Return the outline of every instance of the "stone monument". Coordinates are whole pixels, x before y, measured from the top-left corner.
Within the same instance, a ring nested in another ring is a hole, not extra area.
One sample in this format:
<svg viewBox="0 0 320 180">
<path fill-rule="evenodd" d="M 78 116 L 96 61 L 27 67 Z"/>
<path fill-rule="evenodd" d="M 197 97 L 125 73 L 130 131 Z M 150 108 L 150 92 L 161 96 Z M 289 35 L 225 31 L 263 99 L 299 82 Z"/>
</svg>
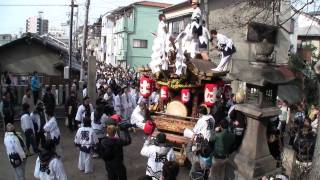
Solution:
<svg viewBox="0 0 320 180">
<path fill-rule="evenodd" d="M 235 168 L 239 176 L 243 177 L 243 179 L 258 179 L 265 175 L 270 174 L 276 170 L 276 161 L 270 154 L 267 142 L 267 124 L 271 117 L 278 116 L 280 112 L 279 108 L 276 105 L 276 101 L 278 85 L 288 83 L 294 79 L 289 78 L 283 74 L 278 66 L 272 64 L 273 60 L 271 56 L 274 48 L 273 44 L 268 43 L 266 39 L 261 42 L 256 44 L 256 58 L 250 62 L 250 67 L 231 73 L 230 77 L 235 80 L 246 82 L 246 94 L 245 103 L 237 105 L 236 109 L 244 114 L 247 120 L 247 126 L 243 140 L 239 150 L 234 159 Z"/>
</svg>

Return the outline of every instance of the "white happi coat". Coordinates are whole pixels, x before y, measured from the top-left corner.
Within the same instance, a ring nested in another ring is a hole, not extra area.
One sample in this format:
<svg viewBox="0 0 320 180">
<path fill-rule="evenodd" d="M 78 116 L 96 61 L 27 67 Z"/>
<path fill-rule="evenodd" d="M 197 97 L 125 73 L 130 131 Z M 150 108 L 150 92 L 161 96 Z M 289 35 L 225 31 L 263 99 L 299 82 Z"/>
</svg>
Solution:
<svg viewBox="0 0 320 180">
<path fill-rule="evenodd" d="M 162 69 L 163 70 L 167 70 L 168 68 L 168 64 L 165 53 L 166 53 L 166 42 L 168 39 L 167 34 L 165 31 L 166 25 L 164 21 L 160 21 L 158 25 L 157 36 L 154 40 L 153 46 L 152 48 L 153 52 L 151 56 L 151 61 L 149 64 L 150 67 L 153 73 L 157 73 L 158 72 Z"/>
<path fill-rule="evenodd" d="M 8 156 L 15 153 L 19 154 L 20 159 L 22 160 L 26 158 L 26 155 L 24 150 L 20 143 L 19 139 L 18 139 L 17 135 L 16 135 L 12 132 L 6 132 L 5 135 L 4 139 L 4 143 L 6 150 Z M 20 136 L 21 140 L 23 139 Z"/>
<path fill-rule="evenodd" d="M 79 158 L 78 165 L 79 170 L 83 171 L 84 169 L 85 173 L 93 172 L 93 165 L 92 160 L 91 153 L 95 145 L 99 142 L 95 132 L 94 131 L 91 127 L 82 127 L 80 128 L 79 128 L 76 134 L 74 141 L 74 143 L 80 146 L 79 148 L 80 148 Z M 87 150 L 83 150 L 84 147 Z"/>
<path fill-rule="evenodd" d="M 225 49 L 223 50 L 227 51 L 229 47 L 231 50 L 233 47 L 233 41 L 229 38 L 222 34 L 218 33 L 217 36 L 217 46 L 220 47 L 224 45 L 226 45 Z"/>
<path fill-rule="evenodd" d="M 91 126 L 96 134 L 97 138 L 101 138 L 105 137 L 105 128 L 108 117 L 106 114 L 103 114 L 100 119 L 100 123 L 99 120 L 97 123 L 95 120 L 95 112 L 92 112 L 91 115 Z"/>
<path fill-rule="evenodd" d="M 76 115 L 75 120 L 80 122 L 83 123 L 83 120 L 85 116 L 86 110 L 85 112 L 85 107 L 82 103 L 78 108 Z M 90 115 L 94 110 L 92 104 L 89 104 L 90 108 Z"/>
<path fill-rule="evenodd" d="M 207 140 L 209 141 L 211 136 L 214 132 L 215 121 L 213 117 L 210 115 L 203 115 L 197 122 L 194 128 L 193 127 L 193 131 L 195 135 L 200 134 Z"/>
<path fill-rule="evenodd" d="M 57 140 L 60 136 L 60 131 L 55 117 L 51 117 L 49 121 L 47 122 L 46 123 L 43 128 L 46 133 L 47 136 L 51 136 L 46 138 L 52 139 L 57 138 Z"/>
<path fill-rule="evenodd" d="M 29 114 L 23 114 L 21 117 L 21 128 L 23 132 L 26 132 L 26 130 L 31 129 L 32 129 L 33 133 L 35 132 L 34 130 L 34 126 L 31 118 Z"/>
<path fill-rule="evenodd" d="M 51 160 L 48 166 L 49 170 L 46 172 L 41 172 L 40 169 L 40 161 L 39 156 L 36 161 L 36 163 L 34 173 L 34 177 L 41 180 L 67 180 L 67 177 L 62 163 L 60 159 L 56 158 L 56 157 Z"/>
<path fill-rule="evenodd" d="M 178 39 L 177 43 L 175 45 L 177 49 L 176 59 L 175 64 L 176 70 L 175 74 L 180 75 L 185 74 L 186 72 L 186 70 L 187 66 L 185 62 L 186 62 L 186 58 L 184 54 L 183 41 L 182 39 Z"/>
<path fill-rule="evenodd" d="M 148 157 L 147 167 L 146 174 L 147 175 L 151 176 L 153 180 L 159 180 L 162 175 L 162 169 L 164 162 L 169 161 L 175 161 L 175 155 L 173 150 L 171 147 L 167 147 L 152 145 L 150 143 L 147 139 L 141 151 L 141 155 L 147 157 Z"/>
<path fill-rule="evenodd" d="M 145 123 L 145 113 L 143 110 L 142 112 L 140 106 L 136 106 L 136 107 L 133 112 L 131 116 L 131 120 L 130 118 L 131 124 L 136 124 L 137 126 L 138 127 L 142 129 L 144 129 Z"/>
<path fill-rule="evenodd" d="M 96 135 L 92 127 L 82 127 L 80 128 L 79 128 L 76 134 L 74 141 L 74 143 L 79 145 L 89 147 L 87 148 L 94 147 L 98 142 L 98 140 Z"/>
</svg>

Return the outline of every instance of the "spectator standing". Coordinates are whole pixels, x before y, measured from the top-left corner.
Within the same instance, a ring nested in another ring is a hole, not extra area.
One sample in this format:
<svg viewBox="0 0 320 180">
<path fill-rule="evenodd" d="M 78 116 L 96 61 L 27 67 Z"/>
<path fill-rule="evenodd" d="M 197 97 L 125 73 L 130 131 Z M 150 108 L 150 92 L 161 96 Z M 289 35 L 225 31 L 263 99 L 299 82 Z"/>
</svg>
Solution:
<svg viewBox="0 0 320 180">
<path fill-rule="evenodd" d="M 65 111 L 67 115 L 68 121 L 68 127 L 70 131 L 74 131 L 72 130 L 76 129 L 76 124 L 75 119 L 77 111 L 77 107 L 78 105 L 76 93 L 73 91 L 70 92 L 70 97 L 69 97 L 65 106 Z"/>
<path fill-rule="evenodd" d="M 22 105 L 22 108 L 23 112 L 21 116 L 21 128 L 24 133 L 26 139 L 27 155 L 31 155 L 30 150 L 30 144 L 32 147 L 34 152 L 37 153 L 38 153 L 38 151 L 35 140 L 35 134 L 34 125 L 29 113 L 30 113 L 30 108 L 29 104 L 26 103 Z"/>
<path fill-rule="evenodd" d="M 44 112 L 43 103 L 39 101 L 35 109 L 30 115 L 31 118 L 33 122 L 35 131 L 36 142 L 37 148 L 41 142 L 41 147 L 44 147 L 45 143 L 45 139 L 44 130 L 43 128 L 46 123 L 45 115 Z"/>
<path fill-rule="evenodd" d="M 30 108 L 30 111 L 33 111 L 34 109 L 34 104 L 35 106 L 34 101 L 32 98 L 31 93 L 31 89 L 29 88 L 27 88 L 25 92 L 25 94 L 22 99 L 22 104 L 26 104 L 25 103 L 29 104 Z"/>
<path fill-rule="evenodd" d="M 34 104 L 36 104 L 39 98 L 39 93 L 40 89 L 41 85 L 40 87 L 40 82 L 37 71 L 34 71 L 33 75 L 31 79 L 31 88 L 33 95 L 34 100 Z"/>
<path fill-rule="evenodd" d="M 5 92 L 3 99 L 3 110 L 4 120 L 5 124 L 11 123 L 12 125 L 14 122 L 14 108 L 11 96 L 11 94 L 8 90 L 7 92 Z"/>
<path fill-rule="evenodd" d="M 131 144 L 131 138 L 129 133 L 128 130 L 129 127 L 125 125 L 121 126 L 118 127 L 120 128 L 119 135 L 117 132 L 117 127 L 113 125 L 109 125 L 107 128 L 107 137 L 104 137 L 101 142 L 98 149 L 99 155 L 103 158 L 108 175 L 108 179 L 111 180 L 125 180 L 127 179 L 126 170 L 125 166 L 123 162 L 123 146 L 127 146 L 127 145 Z M 114 136 L 118 134 L 119 137 Z"/>
<path fill-rule="evenodd" d="M 224 179 L 225 175 L 225 166 L 226 160 L 231 152 L 233 148 L 234 144 L 234 138 L 235 140 L 234 134 L 228 131 L 228 121 L 223 119 L 220 123 L 219 132 L 216 132 L 214 136 L 210 139 L 209 143 L 212 149 L 213 149 L 213 153 L 214 157 L 213 156 L 212 174 L 215 180 L 216 179 Z"/>
<path fill-rule="evenodd" d="M 22 139 L 15 131 L 15 127 L 10 123 L 8 123 L 6 127 L 6 131 L 4 139 L 4 143 L 8 157 L 15 171 L 15 179 L 18 180 L 25 180 L 25 171 L 26 159 L 27 159 L 25 151 L 25 145 Z"/>
<path fill-rule="evenodd" d="M 51 87 L 47 87 L 46 90 L 46 91 L 43 97 L 43 101 L 45 108 L 45 110 L 52 110 L 54 112 L 56 104 L 55 97 L 53 93 L 52 94 L 52 89 Z"/>
</svg>

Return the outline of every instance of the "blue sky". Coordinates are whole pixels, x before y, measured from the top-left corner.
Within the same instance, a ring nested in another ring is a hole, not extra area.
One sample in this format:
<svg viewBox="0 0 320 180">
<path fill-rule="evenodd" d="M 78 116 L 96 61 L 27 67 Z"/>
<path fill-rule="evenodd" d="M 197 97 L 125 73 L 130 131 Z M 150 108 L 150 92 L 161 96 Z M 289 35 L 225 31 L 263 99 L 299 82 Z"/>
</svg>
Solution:
<svg viewBox="0 0 320 180">
<path fill-rule="evenodd" d="M 0 6 L 0 34 L 8 33 L 9 34 L 18 34 L 20 31 L 25 32 L 25 23 L 27 18 L 33 16 L 37 16 L 39 10 L 44 12 L 43 17 L 49 20 L 49 28 L 54 27 L 60 27 L 61 23 L 65 23 L 69 18 L 67 13 L 70 11 L 70 7 L 66 6 L 43 6 L 39 7 L 33 6 Z M 89 13 L 89 21 L 92 22 L 96 19 L 102 14 L 106 12 L 116 8 L 119 6 L 124 6 L 139 0 L 91 0 L 91 5 Z M 65 5 L 70 4 L 71 0 L 0 0 L 0 5 L 5 5 L 9 4 L 14 5 L 22 5 L 26 4 L 39 5 Z M 85 0 L 75 0 L 76 4 L 79 4 L 79 25 L 83 24 L 85 7 L 84 9 Z M 185 0 L 149 0 L 153 1 L 176 4 Z"/>
</svg>

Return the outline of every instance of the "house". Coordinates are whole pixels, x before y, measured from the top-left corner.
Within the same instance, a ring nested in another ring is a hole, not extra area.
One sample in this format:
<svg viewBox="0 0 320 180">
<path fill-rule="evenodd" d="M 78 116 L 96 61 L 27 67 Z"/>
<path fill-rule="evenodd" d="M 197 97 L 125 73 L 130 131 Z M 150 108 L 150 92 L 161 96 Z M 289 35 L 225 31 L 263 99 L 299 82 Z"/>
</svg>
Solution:
<svg viewBox="0 0 320 180">
<path fill-rule="evenodd" d="M 0 46 L 9 42 L 15 39 L 14 36 L 13 36 L 10 34 L 0 34 Z"/>
<path fill-rule="evenodd" d="M 41 80 L 48 84 L 58 84 L 63 82 L 63 77 L 64 67 L 68 65 L 68 49 L 62 44 L 50 37 L 44 36 L 40 36 L 36 34 L 26 33 L 22 37 L 1 46 L 0 47 L 0 71 L 3 72 L 7 71 L 11 73 L 15 85 L 21 85 L 25 83 L 28 79 L 31 73 L 35 71 L 39 72 L 41 75 Z M 73 78 L 79 74 L 80 67 L 78 58 L 80 59 L 78 55 L 74 55 L 72 61 L 72 72 Z"/>
<path fill-rule="evenodd" d="M 306 12 L 302 12 L 295 16 L 295 26 L 296 30 L 294 34 L 293 40 L 294 52 L 298 52 L 303 58 L 305 60 L 309 61 L 309 63 L 312 59 L 314 61 L 318 61 L 320 57 L 320 12 L 312 12 L 308 13 Z M 315 49 L 312 51 L 310 51 L 311 49 Z M 295 8 L 294 11 L 296 11 Z M 305 48 L 309 48 L 309 50 L 308 49 Z"/>
<path fill-rule="evenodd" d="M 174 5 L 168 7 L 161 10 L 162 13 L 165 14 L 167 20 L 169 33 L 173 35 L 175 37 L 181 32 L 184 30 L 188 23 L 190 23 L 191 19 L 191 14 L 192 16 L 193 9 L 190 5 L 189 1 L 184 1 L 184 2 Z"/>
<path fill-rule="evenodd" d="M 114 48 L 115 41 L 113 31 L 114 31 L 115 23 L 115 19 L 113 14 L 109 12 L 102 16 L 102 20 L 101 37 L 100 47 L 102 52 L 99 58 L 100 61 L 105 62 L 114 66 L 118 65 L 115 59 Z"/>
<path fill-rule="evenodd" d="M 113 27 L 110 21 L 110 26 L 104 26 L 110 30 L 113 29 L 113 33 L 112 35 L 114 40 L 112 43 L 112 38 L 108 38 L 107 36 L 104 36 L 106 40 L 101 46 L 107 48 L 106 52 L 113 52 L 108 50 L 108 44 L 110 41 L 113 46 L 109 46 L 111 49 L 113 48 L 114 61 L 116 65 L 120 65 L 124 67 L 136 67 L 140 65 L 145 65 L 150 62 L 152 52 L 152 48 L 154 36 L 151 34 L 156 32 L 159 19 L 158 21 L 159 10 L 166 7 L 170 6 L 170 4 L 154 2 L 144 1 L 140 1 L 131 4 L 125 7 L 121 7 L 114 10 L 108 16 L 109 20 L 115 19 Z M 107 30 L 101 30 L 104 32 Z M 112 56 L 112 53 L 108 55 Z M 113 60 L 108 60 L 111 62 Z"/>
</svg>

